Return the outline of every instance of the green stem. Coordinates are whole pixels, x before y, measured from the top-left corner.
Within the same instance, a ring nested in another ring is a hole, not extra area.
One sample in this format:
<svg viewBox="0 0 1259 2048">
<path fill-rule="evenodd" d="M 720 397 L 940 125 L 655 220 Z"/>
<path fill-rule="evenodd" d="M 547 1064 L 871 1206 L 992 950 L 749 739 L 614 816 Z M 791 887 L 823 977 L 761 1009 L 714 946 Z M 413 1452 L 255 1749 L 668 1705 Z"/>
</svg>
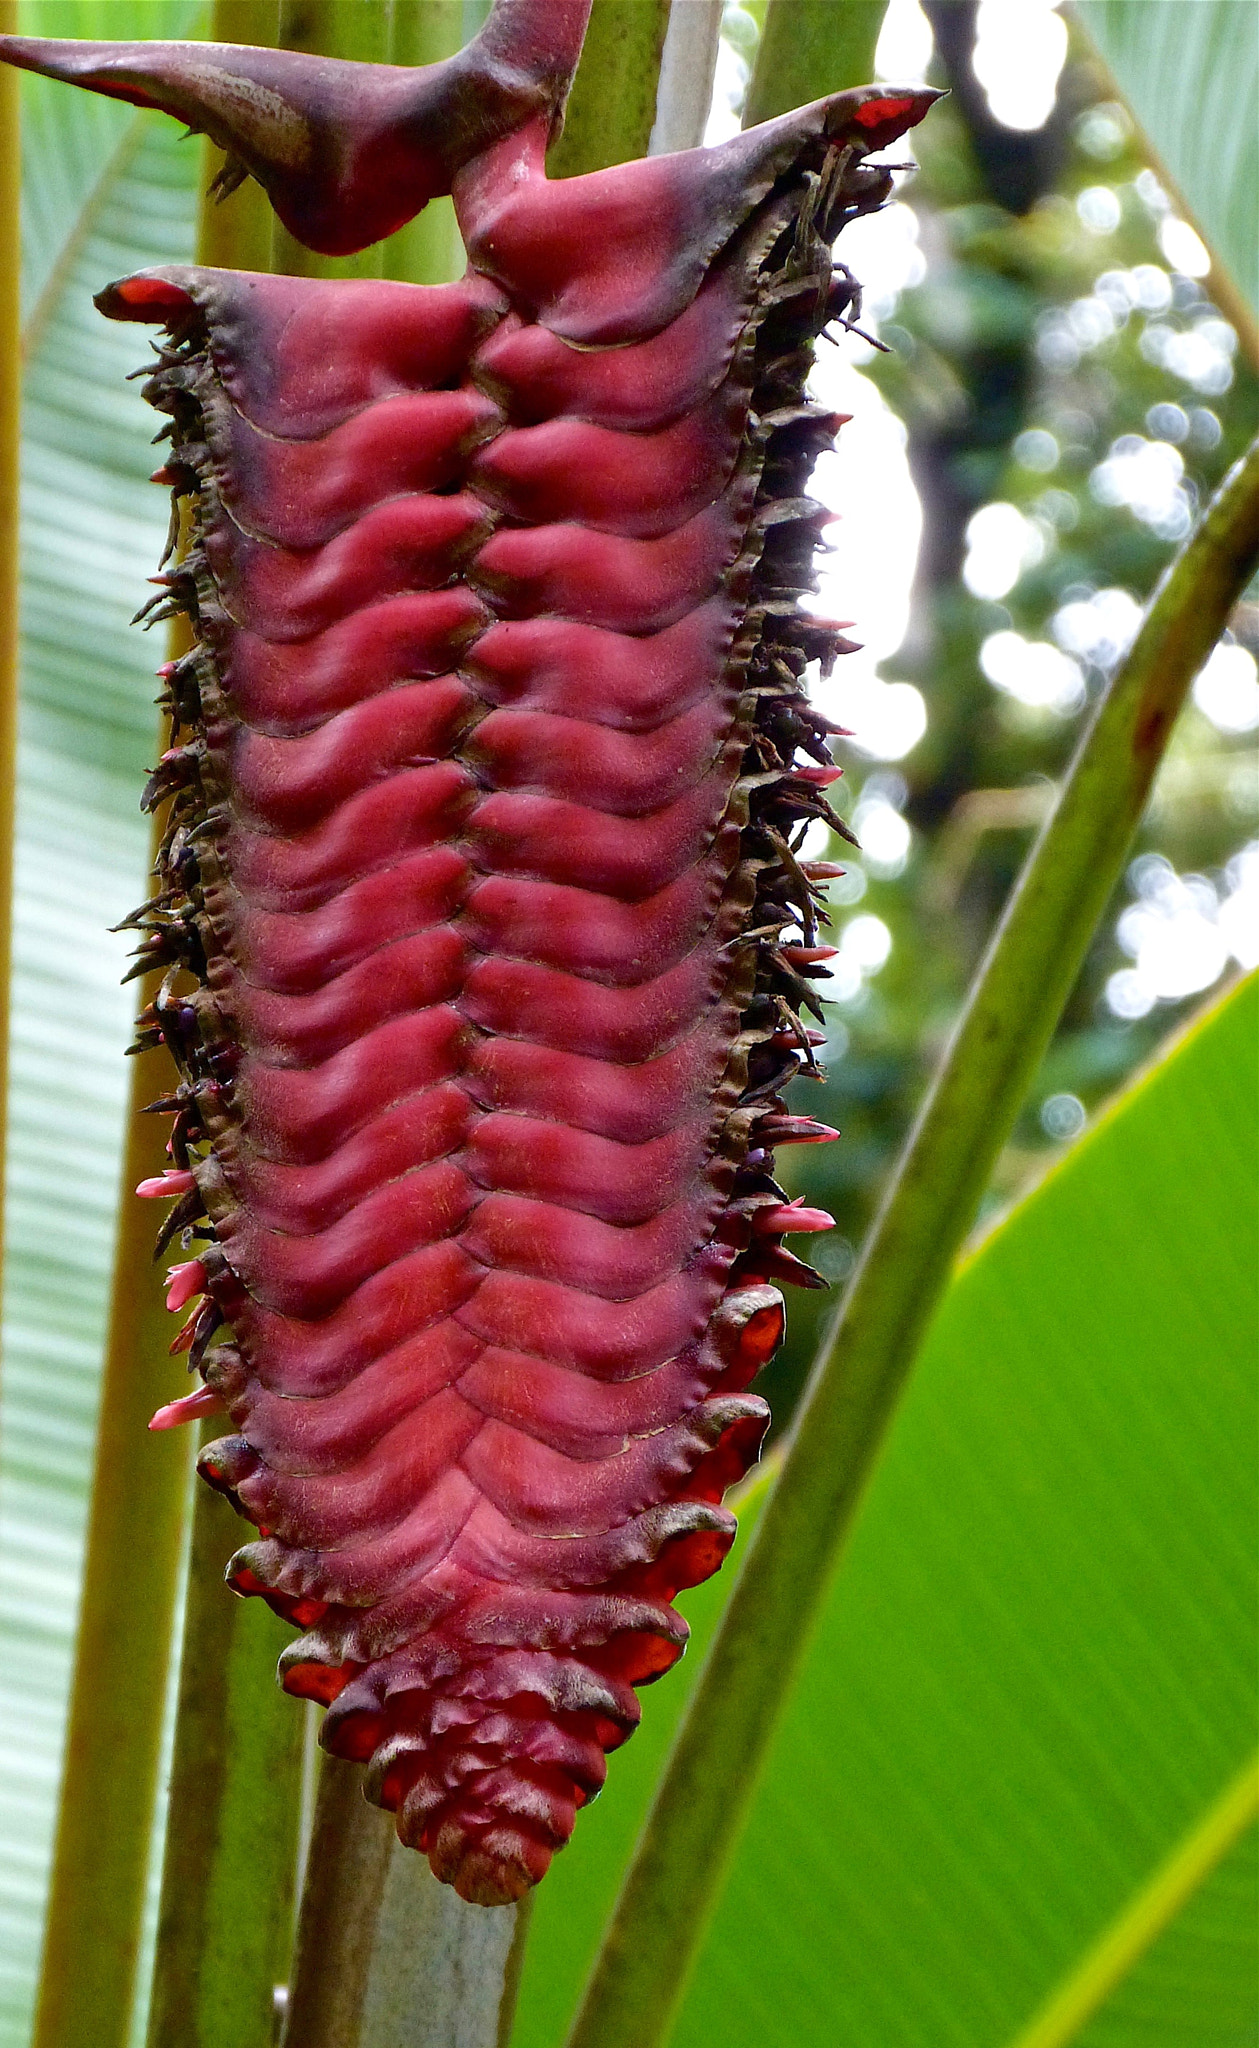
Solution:
<svg viewBox="0 0 1259 2048">
<path fill-rule="evenodd" d="M 189 1477 L 189 1444 L 182 1434 L 150 1435 L 147 1420 L 171 1393 L 170 1324 L 152 1257 L 153 1217 L 132 1195 L 137 1181 L 163 1171 L 165 1132 L 158 1120 L 134 1113 L 169 1086 L 165 1055 L 150 1052 L 135 1058 L 128 1124 L 84 1576 L 33 2048 L 123 2048 L 128 2039 L 156 1798 L 159 1756 Z"/>
<path fill-rule="evenodd" d="M 447 196 L 430 201 L 417 217 L 382 244 L 382 275 L 403 281 L 437 285 L 457 278 L 464 270 L 466 258 L 451 199 Z M 468 21 L 465 0 L 393 0 L 389 62 L 413 67 L 434 64 L 456 54 L 475 26 Z"/>
<path fill-rule="evenodd" d="M 745 128 L 826 95 L 868 82 L 873 75 L 875 51 L 887 0 L 769 0 L 743 118 Z"/>
<path fill-rule="evenodd" d="M 1000 923 L 815 1365 L 776 1486 L 752 1541 L 676 1744 L 570 2038 L 568 2048 L 653 2048 L 665 2040 L 722 1885 L 758 1774 L 824 1592 L 847 1539 L 891 1418 L 951 1268 L 1116 881 L 1178 710 L 1259 560 L 1259 446 L 1257 441 L 1223 483 L 1190 541 L 1159 585 L 1133 648 L 1100 704 Z"/>
<path fill-rule="evenodd" d="M 365 1804 L 358 1767 L 324 1758 L 297 1939 L 296 1964 L 282 2048 L 436 2048 L 503 2048 L 510 2035 L 527 1905 L 491 1910 L 468 1904 L 432 1876 L 425 1858 L 399 1844 L 390 1817 Z"/>
<path fill-rule="evenodd" d="M 282 48 L 370 63 L 391 62 L 392 9 L 387 0 L 280 0 L 277 44 Z M 379 243 L 348 257 L 326 257 L 305 247 L 276 219 L 273 224 L 270 269 L 290 276 L 378 278 L 384 274 L 384 244 Z"/>
<path fill-rule="evenodd" d="M 646 155 L 655 117 L 657 85 L 669 14 L 669 0 L 595 0 L 567 108 L 563 133 L 548 153 L 547 170 L 552 179 L 579 175 Z"/>
<path fill-rule="evenodd" d="M 154 1983 L 148 2026 L 148 2048 L 260 2048 L 271 2039 L 276 1985 L 284 1980 L 291 1934 L 303 1720 L 300 1711 L 277 1688 L 274 1665 L 290 1634 L 260 1601 L 233 1599 L 222 1583 L 227 1562 L 242 1538 L 239 1520 L 223 1497 L 198 1484 L 194 1515 Z"/>
</svg>

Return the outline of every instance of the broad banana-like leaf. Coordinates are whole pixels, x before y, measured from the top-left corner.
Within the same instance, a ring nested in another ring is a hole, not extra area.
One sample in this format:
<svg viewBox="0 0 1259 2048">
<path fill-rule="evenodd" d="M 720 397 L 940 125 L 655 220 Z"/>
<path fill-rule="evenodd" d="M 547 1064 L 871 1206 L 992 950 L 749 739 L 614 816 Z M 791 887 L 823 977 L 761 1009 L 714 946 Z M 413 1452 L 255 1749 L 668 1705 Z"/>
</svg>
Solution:
<svg viewBox="0 0 1259 2048">
<path fill-rule="evenodd" d="M 729 2048 L 779 2040 L 1011 2048 L 1035 2014 L 1091 1968 L 1099 1940 L 1148 1895 L 1157 1872 L 1191 1848 L 1217 1801 L 1253 1766 L 1255 1357 L 1259 1260 L 1254 1164 L 1259 1121 L 1254 1074 L 1259 982 L 1252 978 L 1129 1092 L 962 1269 L 943 1305 L 782 1725 L 673 2044 L 698 2048 L 720 2030 Z M 1259 2022 L 1240 1825 L 1202 1874 L 1178 1926 L 1146 1908 L 1142 1942 L 1072 2031 L 1041 2040 L 1138 2045 L 1248 2040 Z"/>
<path fill-rule="evenodd" d="M 1259 981 L 1253 978 L 1192 1029 L 964 1263 L 941 1309 L 777 1737 L 670 2048 L 761 2048 L 768 2042 L 955 2048 L 1153 2048 L 1248 2041 L 1255 2031 L 1253 1689 L 1254 1353 L 1257 1330 L 1254 1057 Z M 558 2044 L 679 1706 L 651 1700 L 637 1759 L 609 1792 L 608 1824 L 575 1842 L 537 1902 L 512 2048 Z M 698 1666 L 723 1582 L 692 1604 Z"/>
<path fill-rule="evenodd" d="M 139 359 L 135 337 L 100 320 L 90 301 L 101 280 L 138 265 L 187 259 L 192 247 L 198 156 L 161 117 L 92 104 L 31 78 L 24 81 L 24 306 L 28 344 L 23 483 L 22 688 L 3 1396 L 0 1414 L 0 1701 L 7 1730 L 0 1752 L 0 1827 L 7 1849 L 0 1923 L 0 2041 L 27 2039 L 58 1782 L 115 1221 L 132 992 L 118 987 L 128 942 L 106 933 L 143 893 L 148 834 L 135 797 L 156 736 L 152 671 L 163 650 L 128 627 L 163 539 L 165 515 L 145 477 L 152 466 L 143 402 L 125 377 Z M 195 34 L 198 11 L 183 4 L 46 4 L 20 23 L 54 35 Z"/>
</svg>

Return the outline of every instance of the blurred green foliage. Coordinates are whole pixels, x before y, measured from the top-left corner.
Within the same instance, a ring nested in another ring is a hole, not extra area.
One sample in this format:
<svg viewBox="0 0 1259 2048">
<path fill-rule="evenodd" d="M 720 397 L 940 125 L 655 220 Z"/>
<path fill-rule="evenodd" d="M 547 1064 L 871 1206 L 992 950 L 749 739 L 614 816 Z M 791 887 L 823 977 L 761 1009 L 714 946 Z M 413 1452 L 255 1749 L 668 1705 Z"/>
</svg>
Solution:
<svg viewBox="0 0 1259 2048">
<path fill-rule="evenodd" d="M 832 846 L 851 872 L 832 917 L 840 934 L 852 904 L 888 927 L 891 954 L 850 1001 L 833 1004 L 825 1086 L 797 1084 L 799 1106 L 840 1128 L 843 1142 L 791 1156 L 789 1186 L 833 1210 L 839 1230 L 810 1249 L 833 1285 L 843 1282 L 926 1079 L 1078 733 L 1143 604 L 1198 508 L 1257 430 L 1259 381 L 1198 279 L 1172 271 L 1159 238 L 1171 208 L 1101 64 L 1075 35 L 1047 129 L 1021 137 L 992 123 L 973 84 L 940 103 L 914 139 L 920 167 L 899 195 L 915 211 L 924 279 L 873 310 L 886 355 L 844 340 L 908 430 L 908 462 L 924 508 L 924 529 L 908 639 L 881 672 L 920 687 L 928 705 L 927 733 L 902 761 L 871 763 L 841 743 L 849 817 L 873 797 L 891 803 L 913 830 L 901 873 Z M 1189 873 L 1226 897 L 1237 876 L 1223 871 L 1259 830 L 1259 785 L 1252 733 L 1223 733 L 1192 703 L 1180 719 L 1124 884 L 1099 928 L 1086 964 L 988 1196 L 988 1213 L 1004 1204 L 1201 997 L 1157 1002 L 1141 1017 L 1117 1016 L 1106 1001 L 1106 983 L 1129 965 L 1115 926 L 1137 891 Z M 1075 660 L 1083 688 L 1061 706 L 1028 704 L 984 674 L 985 647 L 1002 633 Z M 987 506 L 1009 506 L 1021 520 L 1027 565 L 999 599 L 968 588 L 967 524 Z M 766 1377 L 780 1430 L 802 1382 L 833 1295 L 795 1296 L 787 1346 Z M 1235 615 L 1235 637 L 1259 649 L 1259 607 Z M 951 29 L 975 8 L 950 0 Z M 959 87 L 936 58 L 929 78 Z M 1144 489 L 1139 511 L 1116 497 Z"/>
</svg>

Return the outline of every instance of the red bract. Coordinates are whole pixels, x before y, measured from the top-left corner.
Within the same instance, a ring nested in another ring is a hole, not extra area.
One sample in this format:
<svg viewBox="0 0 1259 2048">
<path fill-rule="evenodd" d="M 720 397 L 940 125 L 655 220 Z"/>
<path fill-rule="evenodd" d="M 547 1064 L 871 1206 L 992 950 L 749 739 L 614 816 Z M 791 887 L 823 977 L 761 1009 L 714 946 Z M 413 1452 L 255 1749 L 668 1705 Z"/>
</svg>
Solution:
<svg viewBox="0 0 1259 2048">
<path fill-rule="evenodd" d="M 146 392 L 174 429 L 164 480 L 195 503 L 192 550 L 165 579 L 167 604 L 192 618 L 198 645 L 166 674 L 175 735 L 146 799 L 170 804 L 158 895 L 140 914 L 140 965 L 169 969 L 142 1028 L 176 1055 L 172 1236 L 204 1241 L 171 1290 L 193 1312 L 181 1338 L 236 1429 L 202 1454 L 202 1472 L 260 1527 L 230 1577 L 306 1630 L 281 1661 L 286 1689 L 327 1703 L 326 1746 L 368 1764 L 368 1790 L 466 1898 L 503 1903 L 539 1879 L 639 1715 L 634 1689 L 675 1662 L 687 1634 L 672 1597 L 718 1567 L 736 1527 L 720 1498 L 756 1455 L 768 1410 L 747 1388 L 782 1334 L 780 1280 L 815 1281 L 780 1240 L 830 1219 L 785 1205 L 770 1147 L 833 1135 L 786 1110 L 780 1091 L 812 1056 L 799 1011 L 813 1005 L 822 868 L 798 862 L 791 842 L 826 806 L 826 727 L 803 692 L 806 663 L 837 651 L 836 631 L 799 611 L 823 514 L 803 486 L 837 422 L 802 394 L 814 339 L 834 309 L 829 240 L 890 187 L 864 156 L 922 116 L 931 94 L 867 89 L 809 107 L 727 144 L 549 185 L 542 165 L 550 105 L 467 147 L 452 182 L 472 267 L 463 283 L 434 289 L 167 269 L 114 284 L 98 301 L 112 318 L 162 321 L 169 337 Z M 346 163 L 398 83 L 271 52 L 216 55 L 331 124 Z M 347 248 L 381 224 L 376 188 L 302 175 L 283 186 L 290 225 L 327 206 L 317 245 Z M 79 77 L 164 80 L 161 102 L 188 112 L 187 58 L 95 52 Z"/>
</svg>

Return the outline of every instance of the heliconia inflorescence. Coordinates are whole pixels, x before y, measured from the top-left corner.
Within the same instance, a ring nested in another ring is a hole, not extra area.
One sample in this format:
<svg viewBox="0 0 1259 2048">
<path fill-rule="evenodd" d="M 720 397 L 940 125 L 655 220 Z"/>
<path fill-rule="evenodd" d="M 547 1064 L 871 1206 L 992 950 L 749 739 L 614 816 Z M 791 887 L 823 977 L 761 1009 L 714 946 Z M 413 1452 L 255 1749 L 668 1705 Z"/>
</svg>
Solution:
<svg viewBox="0 0 1259 2048">
<path fill-rule="evenodd" d="M 156 896 L 140 910 L 137 969 L 165 971 L 139 1035 L 174 1054 L 172 1171 L 140 1192 L 174 1197 L 160 1240 L 186 1244 L 169 1293 L 205 1389 L 159 1413 L 159 1424 L 222 1406 L 234 1430 L 204 1450 L 200 1469 L 259 1529 L 229 1574 L 304 1631 L 281 1659 L 286 1690 L 327 1704 L 326 1748 L 367 1764 L 367 1791 L 466 1899 L 502 1904 L 538 1880 L 639 1716 L 635 1687 L 669 1669 L 687 1637 L 672 1597 L 718 1568 L 736 1528 L 721 1496 L 756 1457 L 768 1410 L 747 1388 L 782 1336 L 781 1281 L 817 1282 L 781 1241 L 831 1219 L 789 1204 L 773 1177 L 773 1148 L 834 1135 L 784 1105 L 785 1083 L 811 1065 L 825 866 L 797 857 L 836 771 L 802 677 L 846 644 L 800 606 L 825 512 L 803 490 L 839 422 L 803 394 L 816 337 L 854 298 L 829 246 L 845 223 L 885 201 L 891 176 L 865 159 L 923 116 L 931 92 L 869 87 L 814 104 L 725 143 L 548 184 L 543 163 L 585 28 L 585 0 L 501 0 L 482 36 L 451 64 L 418 73 L 238 47 L 3 42 L 8 60 L 177 113 L 230 149 L 229 181 L 252 171 L 294 233 L 323 251 L 362 248 L 450 189 L 470 258 L 465 279 L 441 288 L 165 268 L 113 283 L 97 301 L 107 316 L 165 327 L 145 394 L 171 425 L 162 481 L 191 506 L 191 546 L 162 577 L 152 616 L 186 612 L 197 644 L 163 671 L 173 735 L 144 799 L 167 810 Z"/>
</svg>

